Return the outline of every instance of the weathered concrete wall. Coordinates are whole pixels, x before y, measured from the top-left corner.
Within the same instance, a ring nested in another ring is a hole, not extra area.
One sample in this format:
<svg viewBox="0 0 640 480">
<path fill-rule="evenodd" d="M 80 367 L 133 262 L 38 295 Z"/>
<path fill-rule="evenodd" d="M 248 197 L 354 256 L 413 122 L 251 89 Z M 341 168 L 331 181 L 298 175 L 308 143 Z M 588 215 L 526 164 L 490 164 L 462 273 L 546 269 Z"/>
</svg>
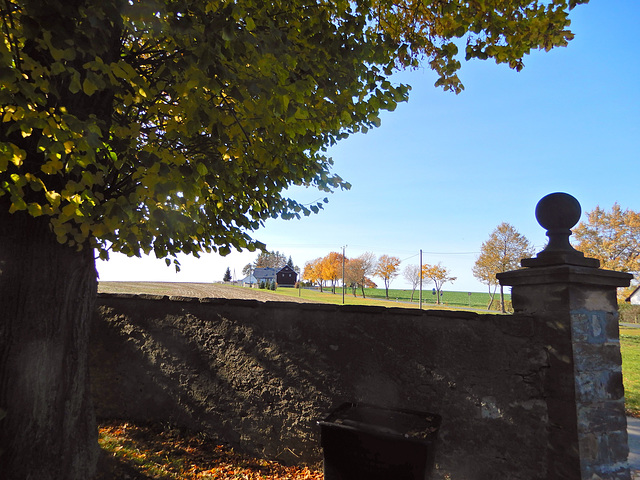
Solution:
<svg viewBox="0 0 640 480">
<path fill-rule="evenodd" d="M 318 419 L 345 401 L 360 401 L 389 407 L 421 410 L 439 414 L 443 417 L 437 454 L 435 478 L 457 480 L 546 479 L 548 418 L 544 387 L 549 366 L 547 353 L 532 318 L 525 315 L 499 316 L 470 313 L 247 301 L 178 299 L 101 295 L 92 340 L 92 384 L 98 417 L 168 421 L 209 432 L 245 451 L 290 462 L 320 462 Z"/>
</svg>

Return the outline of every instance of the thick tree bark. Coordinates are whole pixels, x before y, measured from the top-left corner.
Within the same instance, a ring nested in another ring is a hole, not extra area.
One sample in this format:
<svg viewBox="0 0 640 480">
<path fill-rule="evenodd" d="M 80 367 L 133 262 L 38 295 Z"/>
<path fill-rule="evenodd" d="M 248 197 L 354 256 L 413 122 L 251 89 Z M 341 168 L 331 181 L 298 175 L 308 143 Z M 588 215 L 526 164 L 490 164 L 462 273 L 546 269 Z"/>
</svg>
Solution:
<svg viewBox="0 0 640 480">
<path fill-rule="evenodd" d="M 0 475 L 3 479 L 64 480 L 93 478 L 98 454 L 97 431 L 91 403 L 88 381 L 88 333 L 97 284 L 93 249 L 78 250 L 58 244 L 48 225 L 47 218 L 32 218 L 22 212 L 10 215 L 4 196 L 0 202 L 0 408 L 5 416 L 0 422 Z"/>
</svg>

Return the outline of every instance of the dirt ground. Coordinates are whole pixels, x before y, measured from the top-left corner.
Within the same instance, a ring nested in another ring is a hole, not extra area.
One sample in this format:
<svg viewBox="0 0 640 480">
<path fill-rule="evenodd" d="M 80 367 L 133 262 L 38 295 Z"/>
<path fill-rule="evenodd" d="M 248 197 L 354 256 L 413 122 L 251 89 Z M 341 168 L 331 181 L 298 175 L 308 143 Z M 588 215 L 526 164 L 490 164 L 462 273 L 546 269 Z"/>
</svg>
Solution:
<svg viewBox="0 0 640 480">
<path fill-rule="evenodd" d="M 310 300 L 296 297 L 279 295 L 265 290 L 245 288 L 226 284 L 202 283 L 144 282 L 106 282 L 100 281 L 98 289 L 99 293 L 114 293 L 147 294 L 205 298 L 247 299 L 248 300 L 308 303 L 317 303 Z"/>
</svg>

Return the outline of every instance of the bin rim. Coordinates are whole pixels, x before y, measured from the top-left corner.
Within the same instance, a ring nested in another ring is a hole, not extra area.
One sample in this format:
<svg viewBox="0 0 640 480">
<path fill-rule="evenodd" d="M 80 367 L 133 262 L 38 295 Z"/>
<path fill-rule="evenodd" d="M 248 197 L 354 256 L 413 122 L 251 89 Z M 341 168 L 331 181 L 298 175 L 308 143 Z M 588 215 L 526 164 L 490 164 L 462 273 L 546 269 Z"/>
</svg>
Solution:
<svg viewBox="0 0 640 480">
<path fill-rule="evenodd" d="M 442 418 L 440 415 L 430 412 L 421 411 L 410 409 L 385 407 L 363 402 L 345 402 L 316 423 L 322 427 L 332 428 L 355 432 L 364 432 L 375 435 L 401 439 L 406 442 L 427 443 L 431 443 L 435 441 L 441 424 Z M 429 416 L 432 427 L 429 432 L 424 436 L 412 435 L 378 425 L 369 424 L 365 422 L 350 422 L 350 424 L 338 423 L 331 419 L 341 412 L 358 407 L 417 416 L 422 417 Z"/>
</svg>

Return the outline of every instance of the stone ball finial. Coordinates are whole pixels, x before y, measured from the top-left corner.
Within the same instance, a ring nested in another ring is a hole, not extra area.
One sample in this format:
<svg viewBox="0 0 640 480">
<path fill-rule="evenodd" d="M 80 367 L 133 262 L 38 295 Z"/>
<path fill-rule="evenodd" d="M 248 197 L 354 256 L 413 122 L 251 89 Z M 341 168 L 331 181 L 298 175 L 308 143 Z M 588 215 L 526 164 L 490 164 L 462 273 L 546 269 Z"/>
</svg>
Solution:
<svg viewBox="0 0 640 480">
<path fill-rule="evenodd" d="M 536 219 L 541 226 L 547 230 L 570 229 L 578 223 L 581 215 L 581 208 L 580 204 L 576 198 L 566 193 L 561 192 L 557 192 L 544 196 L 538 203 L 535 210 Z"/>
<path fill-rule="evenodd" d="M 557 192 L 545 196 L 538 203 L 535 210 L 536 219 L 541 226 L 547 230 L 546 235 L 550 239 L 545 249 L 537 254 L 536 258 L 523 259 L 521 263 L 522 267 L 537 267 L 567 264 L 592 267 L 596 268 L 600 265 L 598 260 L 584 257 L 583 253 L 574 249 L 569 242 L 569 238 L 572 233 L 571 228 L 577 224 L 580 219 L 582 210 L 578 200 L 569 194 L 561 192 Z"/>
</svg>

